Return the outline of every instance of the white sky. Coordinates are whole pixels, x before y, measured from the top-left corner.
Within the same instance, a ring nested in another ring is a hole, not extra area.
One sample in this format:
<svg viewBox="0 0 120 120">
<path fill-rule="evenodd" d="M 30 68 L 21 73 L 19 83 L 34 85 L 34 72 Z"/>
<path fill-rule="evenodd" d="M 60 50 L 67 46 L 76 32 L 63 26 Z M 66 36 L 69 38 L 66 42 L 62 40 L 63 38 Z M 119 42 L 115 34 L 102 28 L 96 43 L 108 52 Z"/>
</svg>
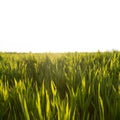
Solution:
<svg viewBox="0 0 120 120">
<path fill-rule="evenodd" d="M 102 50 L 100 51 L 116 49 L 114 50 L 120 50 L 120 44 L 119 46 L 120 36 L 120 0 L 0 0 L 0 51 L 5 51 L 28 52 L 30 51 L 35 52 L 57 52 L 80 51 L 95 51 Z"/>
</svg>

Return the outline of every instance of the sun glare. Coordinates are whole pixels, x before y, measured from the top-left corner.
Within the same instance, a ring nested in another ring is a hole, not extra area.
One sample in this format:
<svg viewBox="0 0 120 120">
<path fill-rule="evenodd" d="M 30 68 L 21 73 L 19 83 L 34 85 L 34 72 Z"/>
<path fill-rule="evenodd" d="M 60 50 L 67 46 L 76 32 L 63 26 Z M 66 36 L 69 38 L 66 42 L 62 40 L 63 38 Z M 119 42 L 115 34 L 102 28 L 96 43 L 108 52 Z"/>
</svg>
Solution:
<svg viewBox="0 0 120 120">
<path fill-rule="evenodd" d="M 119 17 L 120 11 L 120 1 L 105 0 L 97 1 L 93 0 L 91 1 L 85 0 L 83 3 L 82 1 L 64 0 L 57 1 L 55 0 L 48 1 L 48 0 L 43 1 L 23 0 L 18 1 L 14 0 L 9 1 L 9 0 L 0 1 L 0 51 L 28 52 L 63 52 L 86 51 L 95 51 L 102 50 L 100 51 L 116 49 L 119 50 L 120 30 L 120 15 Z"/>
</svg>

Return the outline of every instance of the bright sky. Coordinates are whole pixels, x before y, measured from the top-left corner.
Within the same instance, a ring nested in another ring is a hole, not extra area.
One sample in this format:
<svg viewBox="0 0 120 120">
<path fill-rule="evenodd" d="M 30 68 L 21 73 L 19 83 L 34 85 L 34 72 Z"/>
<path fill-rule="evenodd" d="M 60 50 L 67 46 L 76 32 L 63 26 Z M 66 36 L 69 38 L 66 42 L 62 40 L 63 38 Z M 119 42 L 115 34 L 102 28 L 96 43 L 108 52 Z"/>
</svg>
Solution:
<svg viewBox="0 0 120 120">
<path fill-rule="evenodd" d="M 88 51 L 95 51 L 102 50 L 100 51 L 109 50 L 120 50 L 120 43 L 119 45 L 120 37 L 120 0 L 0 0 L 0 51 L 30 52 L 28 51 L 37 52 L 53 52 Z"/>
</svg>

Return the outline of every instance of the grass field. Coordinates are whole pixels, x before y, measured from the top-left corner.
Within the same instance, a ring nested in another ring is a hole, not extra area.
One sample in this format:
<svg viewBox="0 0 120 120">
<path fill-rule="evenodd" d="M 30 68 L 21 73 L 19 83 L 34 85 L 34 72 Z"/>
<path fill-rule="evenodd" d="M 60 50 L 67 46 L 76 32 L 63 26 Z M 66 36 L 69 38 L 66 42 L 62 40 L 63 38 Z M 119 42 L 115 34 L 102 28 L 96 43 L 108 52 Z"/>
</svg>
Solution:
<svg viewBox="0 0 120 120">
<path fill-rule="evenodd" d="M 0 120 L 120 120 L 120 52 L 114 51 L 110 52 L 106 52 L 86 53 L 61 53 L 56 54 L 48 53 L 41 54 L 25 53 L 0 53 Z"/>
</svg>

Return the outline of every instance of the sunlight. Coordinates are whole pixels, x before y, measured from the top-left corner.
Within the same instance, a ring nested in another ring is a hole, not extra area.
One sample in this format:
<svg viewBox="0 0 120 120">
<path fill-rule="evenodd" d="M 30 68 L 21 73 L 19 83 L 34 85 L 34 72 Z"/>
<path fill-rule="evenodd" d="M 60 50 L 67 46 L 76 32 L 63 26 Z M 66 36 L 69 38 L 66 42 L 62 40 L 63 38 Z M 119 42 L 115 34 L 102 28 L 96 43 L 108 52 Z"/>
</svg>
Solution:
<svg viewBox="0 0 120 120">
<path fill-rule="evenodd" d="M 120 30 L 120 19 L 119 15 L 120 7 L 120 2 L 114 1 L 109 1 L 105 0 L 105 1 L 96 2 L 95 0 L 82 2 L 78 1 L 67 0 L 55 1 L 56 0 L 48 1 L 49 0 L 43 1 L 35 1 L 29 0 L 31 1 L 25 0 L 17 1 L 13 0 L 9 1 L 0 1 L 0 17 L 1 15 L 0 22 L 0 51 L 6 51 L 29 52 L 29 51 L 36 52 L 56 52 L 83 51 L 87 51 L 110 50 L 115 49 L 119 50 Z"/>
</svg>

